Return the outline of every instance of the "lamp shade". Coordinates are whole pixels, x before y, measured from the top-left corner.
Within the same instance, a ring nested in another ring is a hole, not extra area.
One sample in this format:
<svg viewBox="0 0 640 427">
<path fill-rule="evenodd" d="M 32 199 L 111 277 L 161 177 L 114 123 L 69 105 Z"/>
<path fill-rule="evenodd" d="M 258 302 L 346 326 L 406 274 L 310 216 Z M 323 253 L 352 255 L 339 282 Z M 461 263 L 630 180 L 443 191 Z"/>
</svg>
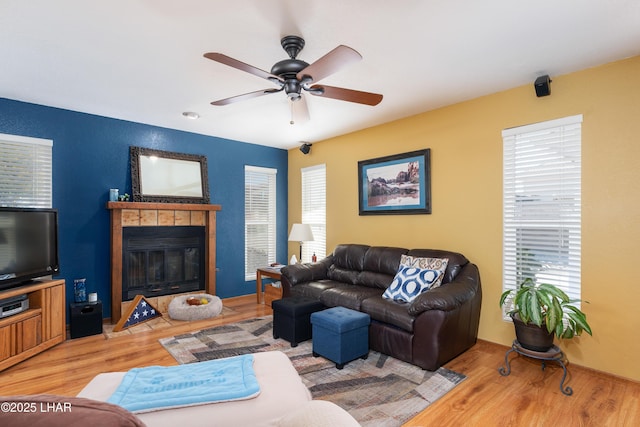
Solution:
<svg viewBox="0 0 640 427">
<path fill-rule="evenodd" d="M 310 225 L 306 224 L 293 224 L 288 238 L 289 241 L 296 241 L 300 242 L 309 241 L 313 241 L 314 239 L 312 231 Z"/>
</svg>

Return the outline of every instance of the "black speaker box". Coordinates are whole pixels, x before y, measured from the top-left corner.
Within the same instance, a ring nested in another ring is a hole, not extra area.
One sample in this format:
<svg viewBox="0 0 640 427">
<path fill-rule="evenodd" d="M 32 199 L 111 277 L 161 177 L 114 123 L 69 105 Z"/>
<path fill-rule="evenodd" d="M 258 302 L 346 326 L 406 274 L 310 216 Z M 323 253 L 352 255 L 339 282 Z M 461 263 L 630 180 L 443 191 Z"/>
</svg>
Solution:
<svg viewBox="0 0 640 427">
<path fill-rule="evenodd" d="M 550 95 L 550 85 L 551 81 L 548 75 L 544 75 L 537 78 L 535 81 L 534 85 L 537 97 L 547 96 Z"/>
<path fill-rule="evenodd" d="M 299 148 L 302 153 L 306 155 L 307 154 L 310 152 L 312 144 L 306 144 L 306 143 L 302 145 L 301 144 L 300 148 Z"/>
<path fill-rule="evenodd" d="M 101 301 L 94 303 L 74 303 L 70 304 L 70 337 L 73 339 L 93 335 L 101 334 L 103 322 L 102 315 L 102 305 Z"/>
</svg>

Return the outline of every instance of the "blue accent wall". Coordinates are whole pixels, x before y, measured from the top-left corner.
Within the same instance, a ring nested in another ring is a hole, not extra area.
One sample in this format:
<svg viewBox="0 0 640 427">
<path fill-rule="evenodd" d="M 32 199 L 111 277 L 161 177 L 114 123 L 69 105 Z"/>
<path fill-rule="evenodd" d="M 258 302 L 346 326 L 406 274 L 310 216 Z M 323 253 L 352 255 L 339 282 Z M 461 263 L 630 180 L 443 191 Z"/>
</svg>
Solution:
<svg viewBox="0 0 640 427">
<path fill-rule="evenodd" d="M 221 205 L 222 210 L 217 213 L 217 296 L 225 298 L 255 293 L 255 281 L 244 282 L 244 165 L 252 165 L 277 169 L 277 260 L 285 264 L 287 260 L 287 209 L 288 156 L 286 150 L 278 149 L 186 132 L 0 98 L 0 133 L 19 135 L 53 140 L 53 207 L 59 211 L 59 249 L 61 274 L 55 278 L 66 278 L 67 303 L 73 299 L 73 279 L 87 277 L 87 292 L 96 292 L 103 303 L 103 316 L 110 317 L 110 214 L 106 207 L 109 188 L 119 188 L 121 193 L 132 193 L 129 162 L 129 146 L 138 146 L 176 152 L 205 155 L 207 159 L 211 203 Z"/>
</svg>

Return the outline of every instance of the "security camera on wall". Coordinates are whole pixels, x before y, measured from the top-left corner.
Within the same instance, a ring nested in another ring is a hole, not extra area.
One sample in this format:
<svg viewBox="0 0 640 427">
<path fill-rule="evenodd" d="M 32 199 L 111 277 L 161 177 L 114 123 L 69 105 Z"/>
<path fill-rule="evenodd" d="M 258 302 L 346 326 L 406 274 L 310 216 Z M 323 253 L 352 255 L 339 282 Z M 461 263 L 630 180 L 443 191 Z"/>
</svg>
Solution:
<svg viewBox="0 0 640 427">
<path fill-rule="evenodd" d="M 306 155 L 307 154 L 310 152 L 312 144 L 306 143 L 303 144 L 299 147 L 301 148 L 299 148 L 302 153 Z"/>
</svg>

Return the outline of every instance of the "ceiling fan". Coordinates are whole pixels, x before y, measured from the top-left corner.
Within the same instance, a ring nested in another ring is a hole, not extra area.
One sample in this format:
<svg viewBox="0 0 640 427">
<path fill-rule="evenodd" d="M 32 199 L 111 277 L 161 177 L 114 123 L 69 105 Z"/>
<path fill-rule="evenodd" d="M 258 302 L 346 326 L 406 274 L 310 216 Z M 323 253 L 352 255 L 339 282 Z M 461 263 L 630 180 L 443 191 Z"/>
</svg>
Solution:
<svg viewBox="0 0 640 427">
<path fill-rule="evenodd" d="M 353 49 L 344 45 L 340 45 L 311 64 L 296 58 L 305 45 L 304 39 L 297 36 L 289 35 L 281 39 L 281 45 L 288 55 L 289 59 L 282 60 L 273 65 L 270 72 L 265 71 L 220 53 L 215 52 L 205 53 L 204 57 L 223 64 L 265 79 L 275 84 L 278 88 L 264 89 L 211 102 L 212 105 L 221 106 L 256 97 L 284 91 L 292 104 L 292 111 L 295 116 L 296 110 L 295 104 L 299 104 L 298 113 L 304 119 L 308 118 L 308 111 L 302 93 L 307 92 L 313 95 L 345 101 L 374 106 L 381 102 L 383 95 L 338 87 L 315 84 L 320 80 L 338 71 L 345 66 L 362 59 L 361 55 Z M 293 117 L 291 123 L 294 123 Z"/>
</svg>

